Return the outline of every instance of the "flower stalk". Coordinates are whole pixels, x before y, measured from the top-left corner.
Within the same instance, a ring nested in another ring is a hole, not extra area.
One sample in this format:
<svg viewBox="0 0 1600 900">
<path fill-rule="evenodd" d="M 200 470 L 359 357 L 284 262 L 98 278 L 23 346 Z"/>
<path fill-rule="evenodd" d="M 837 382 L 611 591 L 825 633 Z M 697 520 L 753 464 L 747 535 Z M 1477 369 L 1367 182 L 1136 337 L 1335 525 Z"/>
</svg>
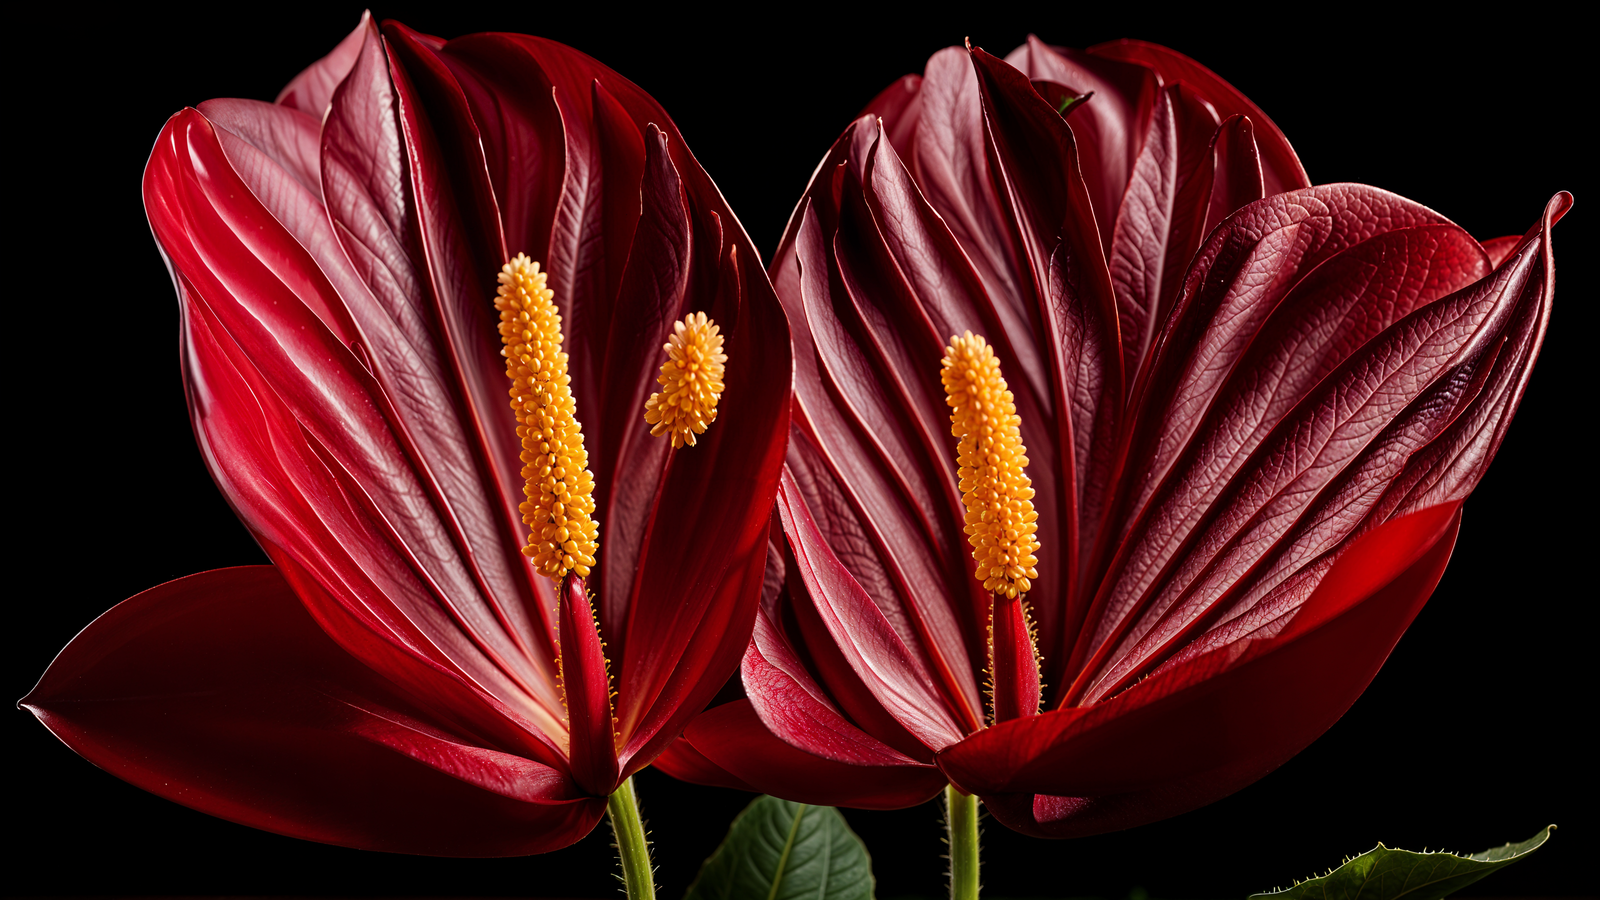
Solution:
<svg viewBox="0 0 1600 900">
<path fill-rule="evenodd" d="M 975 795 L 963 793 L 952 785 L 945 788 L 950 868 L 950 900 L 977 900 L 979 893 L 980 852 L 978 834 L 978 801 Z"/>
<path fill-rule="evenodd" d="M 655 900 L 655 890 L 649 845 L 630 776 L 610 796 L 608 802 L 608 814 L 613 829 L 627 897 L 631 900 Z"/>
</svg>

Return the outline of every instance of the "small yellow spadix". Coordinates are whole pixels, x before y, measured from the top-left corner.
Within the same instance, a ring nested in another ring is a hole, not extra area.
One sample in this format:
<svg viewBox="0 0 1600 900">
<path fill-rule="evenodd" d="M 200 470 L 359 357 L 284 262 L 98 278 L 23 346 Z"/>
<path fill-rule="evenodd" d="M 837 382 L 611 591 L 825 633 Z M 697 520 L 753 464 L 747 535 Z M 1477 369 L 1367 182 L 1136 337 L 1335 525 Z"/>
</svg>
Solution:
<svg viewBox="0 0 1600 900">
<path fill-rule="evenodd" d="M 1030 502 L 1035 493 L 1024 470 L 1028 461 L 1020 436 L 1020 418 L 993 349 L 983 338 L 969 333 L 952 337 L 943 358 L 941 377 L 951 409 L 952 434 L 958 438 L 958 476 L 966 510 L 965 525 L 977 564 L 976 573 L 987 591 L 1013 598 L 1030 591 L 1032 579 L 1037 579 L 1037 513 Z"/>
<path fill-rule="evenodd" d="M 495 307 L 500 313 L 499 331 L 503 339 L 512 408 L 518 421 L 517 434 L 521 441 L 525 500 L 519 507 L 530 533 L 522 552 L 532 558 L 539 572 L 558 581 L 570 571 L 587 578 L 596 561 L 598 524 L 594 519 L 593 475 L 587 468 L 588 459 L 567 372 L 568 356 L 562 349 L 561 319 L 538 263 L 520 253 L 500 271 Z"/>
<path fill-rule="evenodd" d="M 672 447 L 695 446 L 697 434 L 703 434 L 716 417 L 718 400 L 725 387 L 723 381 L 727 356 L 722 352 L 723 340 L 718 326 L 702 312 L 696 312 L 673 324 L 674 332 L 664 346 L 669 358 L 661 366 L 658 381 L 664 388 L 647 399 L 645 417 L 653 436 L 671 434 Z"/>
</svg>

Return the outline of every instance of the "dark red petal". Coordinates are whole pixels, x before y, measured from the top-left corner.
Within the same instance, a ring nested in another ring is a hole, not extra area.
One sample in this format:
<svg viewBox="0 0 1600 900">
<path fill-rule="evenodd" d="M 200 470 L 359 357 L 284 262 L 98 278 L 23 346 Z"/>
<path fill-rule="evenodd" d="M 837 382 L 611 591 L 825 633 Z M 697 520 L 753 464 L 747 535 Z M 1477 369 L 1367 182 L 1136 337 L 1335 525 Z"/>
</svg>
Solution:
<svg viewBox="0 0 1600 900">
<path fill-rule="evenodd" d="M 558 610 L 561 684 L 570 727 L 569 763 L 574 781 L 589 794 L 608 797 L 619 782 L 609 671 L 595 616 L 582 578 L 569 574 L 562 583 Z"/>
<path fill-rule="evenodd" d="M 724 286 L 737 281 L 741 307 L 719 313 L 728 330 L 725 351 L 729 358 L 716 422 L 691 446 L 671 452 L 634 586 L 624 634 L 639 636 L 626 642 L 619 679 L 618 713 L 626 746 L 642 768 L 713 697 L 737 667 L 748 641 L 762 590 L 769 526 L 789 428 L 792 368 L 787 322 L 741 230 L 725 256 Z M 614 479 L 638 477 L 636 473 L 618 470 Z M 633 412 L 642 421 L 642 405 Z"/>
<path fill-rule="evenodd" d="M 905 765 L 920 762 L 884 743 L 847 720 L 809 673 L 782 633 L 763 613 L 758 615 L 755 630 L 741 667 L 745 690 L 754 710 L 768 729 L 785 742 L 814 755 L 854 765 Z M 927 752 L 921 762 L 931 762 L 932 754 Z"/>
<path fill-rule="evenodd" d="M 1056 488 L 1036 479 L 1041 532 L 1059 543 L 1057 552 L 1046 554 L 1066 570 L 1054 576 L 1046 566 L 1037 591 L 1063 599 L 1040 612 L 1046 653 L 1054 651 L 1059 634 L 1075 628 L 1085 606 L 1079 581 L 1088 550 L 1094 546 L 1111 486 L 1114 440 L 1125 391 L 1115 295 L 1078 165 L 1074 139 L 1063 118 L 1038 95 L 1022 74 L 978 49 L 970 55 L 979 79 L 985 124 L 998 182 L 1017 228 L 1017 238 L 1031 277 L 1025 278 L 1031 319 L 1038 322 L 1051 369 L 1049 415 L 1055 426 L 1056 465 L 1063 471 Z M 1023 431 L 1031 458 L 1038 454 L 1046 464 L 1029 470 L 1048 473 L 1048 447 L 1036 447 Z M 1060 577 L 1060 589 L 1050 582 Z"/>
<path fill-rule="evenodd" d="M 903 159 L 910 159 L 915 147 L 916 130 L 922 117 L 921 100 L 922 75 L 909 74 L 902 77 L 873 98 L 862 111 L 861 115 L 873 116 L 881 120 L 881 127 L 897 154 Z"/>
<path fill-rule="evenodd" d="M 937 794 L 946 784 L 943 774 L 932 766 L 916 763 L 896 765 L 853 765 L 818 757 L 795 748 L 772 735 L 757 717 L 748 700 L 740 700 L 705 711 L 690 724 L 682 739 L 710 764 L 730 775 L 731 779 L 700 782 L 733 786 L 748 785 L 750 789 L 802 803 L 868 809 L 898 809 L 922 804 Z M 692 775 L 685 765 L 677 770 Z"/>
<path fill-rule="evenodd" d="M 1213 138 L 1212 147 L 1215 158 L 1215 176 L 1203 232 L 1208 234 L 1232 213 L 1266 196 L 1259 152 L 1251 119 L 1242 115 L 1233 115 L 1221 124 Z"/>
<path fill-rule="evenodd" d="M 1024 302 L 1025 290 L 1016 267 L 1016 251 L 1009 218 L 990 176 L 979 90 L 971 59 L 963 49 L 949 46 L 929 59 L 920 91 L 921 113 L 915 136 L 914 152 L 903 154 L 920 190 L 967 254 L 1008 333 L 1027 334 L 1030 322 Z M 1024 364 L 1037 385 L 1045 385 L 1044 363 Z"/>
<path fill-rule="evenodd" d="M 671 443 L 651 434 L 642 412 L 664 357 L 662 346 L 675 320 L 696 309 L 686 309 L 690 265 L 697 239 L 679 173 L 668 151 L 666 135 L 652 127 L 643 135 L 646 154 L 640 191 L 644 203 L 610 324 L 604 358 L 609 366 L 601 375 L 600 417 L 594 423 L 604 455 L 594 462 L 598 480 L 610 474 L 596 489 L 605 530 L 599 580 L 606 622 L 625 623 L 631 597 L 638 591 L 643 549 L 656 513 Z M 625 637 L 616 650 L 627 653 Z"/>
<path fill-rule="evenodd" d="M 777 506 L 795 554 L 798 572 L 829 634 L 852 669 L 879 704 L 926 745 L 935 750 L 959 740 L 964 733 L 929 674 L 834 553 L 800 497 L 800 491 L 786 471 Z"/>
<path fill-rule="evenodd" d="M 680 737 L 658 755 L 652 765 L 674 778 L 696 784 L 760 793 L 759 789 L 718 766 L 698 751 L 687 739 Z"/>
<path fill-rule="evenodd" d="M 1093 94 L 1070 114 L 1070 126 L 1082 159 L 1081 171 L 1104 252 L 1111 257 L 1113 227 L 1137 167 L 1137 160 L 1147 142 L 1154 109 L 1158 102 L 1158 81 L 1146 66 L 1095 56 L 1078 49 L 1048 46 L 1031 34 L 1027 42 L 1005 58 L 1005 62 L 1021 71 L 1028 79 L 1055 82 L 1079 95 Z"/>
<path fill-rule="evenodd" d="M 1442 576 L 1459 527 L 1459 502 L 1395 519 L 1357 539 L 1294 618 L 1262 629 L 1254 639 L 1238 641 L 1160 672 L 1107 701 L 999 724 L 942 751 L 938 763 L 958 787 L 985 795 L 1027 792 L 1087 798 L 1158 789 L 1210 772 L 1228 773 L 1228 781 L 1188 791 L 1186 805 L 1170 809 L 1169 815 L 1214 800 L 1275 768 L 1324 732 L 1364 690 Z"/>
<path fill-rule="evenodd" d="M 1120 199 L 1107 256 L 1116 296 L 1124 373 L 1136 374 L 1157 328 L 1164 285 L 1180 283 L 1168 267 L 1184 267 L 1198 244 L 1200 223 L 1191 222 L 1187 230 L 1174 227 L 1185 210 L 1180 209 L 1180 175 L 1187 134 L 1179 133 L 1178 105 L 1182 102 L 1176 85 L 1160 93 L 1143 146 L 1131 170 L 1126 193 Z M 1204 166 L 1201 173 L 1209 174 L 1210 166 Z"/>
<path fill-rule="evenodd" d="M 1516 316 L 1508 326 L 1483 389 L 1468 410 L 1461 414 L 1448 430 L 1408 462 L 1406 472 L 1394 480 L 1377 510 L 1388 517 L 1467 496 L 1477 485 L 1497 451 L 1526 388 L 1550 318 L 1554 291 L 1553 239 L 1549 229 L 1571 208 L 1572 196 L 1563 191 L 1549 200 L 1541 219 L 1497 268 L 1492 278 L 1521 285 Z"/>
<path fill-rule="evenodd" d="M 493 33 L 452 40 L 437 55 L 456 82 L 453 88 L 418 49 L 406 66 L 420 86 L 426 75 L 442 88 L 419 92 L 443 147 L 466 143 L 476 129 L 510 251 L 523 250 L 546 261 L 563 315 L 579 420 L 585 424 L 603 528 L 599 564 L 591 577 L 611 657 L 619 663 L 617 710 L 625 758 L 642 767 L 727 680 L 743 651 L 759 594 L 767 520 L 787 429 L 790 360 L 786 327 L 752 245 L 661 107 L 643 91 L 589 57 L 549 40 Z M 693 448 L 669 455 L 666 440 L 649 436 L 642 411 L 674 319 L 703 310 L 721 327 L 730 359 L 717 421 Z"/>
<path fill-rule="evenodd" d="M 404 493 L 382 486 L 380 506 L 395 522 L 408 526 L 405 541 L 421 560 L 435 563 L 429 575 L 444 587 L 444 599 L 470 639 L 491 651 L 497 666 L 517 670 L 522 680 L 554 688 L 554 595 L 516 548 L 522 544 L 520 466 L 510 407 L 490 378 L 503 378 L 503 365 L 493 341 L 480 259 L 467 248 L 453 193 L 442 174 L 441 156 L 427 124 L 404 78 L 396 85 L 379 37 L 373 32 L 353 71 L 336 93 L 323 128 L 323 194 L 342 246 L 369 290 L 344 299 L 364 334 L 357 352 L 383 391 L 378 405 L 421 483 Z M 405 508 L 425 503 L 433 508 L 424 513 Z"/>
<path fill-rule="evenodd" d="M 945 344 L 921 310 L 909 284 L 901 277 L 869 197 L 862 203 L 862 178 L 877 182 L 879 169 L 899 167 L 870 122 L 859 122 L 853 132 L 858 144 L 846 169 L 841 209 L 832 210 L 840 228 L 831 242 L 825 240 L 814 208 L 807 208 L 792 248 L 799 264 L 805 326 L 812 337 L 818 385 L 808 385 L 803 400 L 821 453 L 790 461 L 809 470 L 807 487 L 836 493 L 845 502 L 828 504 L 829 534 L 852 545 L 860 581 L 905 643 L 936 678 L 950 705 L 978 707 L 978 692 L 965 639 L 977 619 L 966 605 L 972 593 L 958 517 L 959 499 L 946 425 L 935 417 L 943 405 L 936 364 Z M 902 187 L 910 182 L 899 169 Z"/>
<path fill-rule="evenodd" d="M 994 721 L 1003 721 L 1037 714 L 1040 705 L 1041 689 L 1039 665 L 1023 600 L 996 595 L 993 599 L 993 611 L 989 632 L 990 653 L 989 662 Z"/>
<path fill-rule="evenodd" d="M 23 702 L 61 739 L 96 764 L 135 785 L 204 812 L 279 834 L 370 850 L 454 856 L 504 856 L 543 852 L 564 846 L 586 835 L 606 809 L 604 799 L 582 796 L 564 773 L 484 744 L 427 713 L 333 643 L 309 616 L 280 574 L 270 566 L 218 570 L 189 576 L 136 595 L 95 620 L 66 647 Z"/>
<path fill-rule="evenodd" d="M 1118 498 L 1101 533 L 1095 568 L 1103 567 L 1191 439 L 1262 326 L 1285 295 L 1311 270 L 1336 254 L 1384 231 L 1449 223 L 1434 211 L 1384 191 L 1360 185 L 1327 185 L 1264 199 L 1231 219 L 1210 235 L 1190 268 L 1178 304 L 1167 321 L 1134 390 L 1135 421 L 1125 438 L 1130 444 L 1119 452 Z M 1069 670 L 1075 671 L 1085 658 L 1086 645 L 1080 644 Z M 1082 633 L 1093 636 L 1095 628 L 1091 625 Z"/>
<path fill-rule="evenodd" d="M 177 115 L 163 132 L 146 172 L 145 197 L 153 230 L 173 269 L 183 317 L 186 377 L 197 434 L 218 484 L 263 543 L 290 555 L 322 585 L 305 594 L 308 604 L 348 604 L 346 611 L 323 610 L 329 621 L 351 618 L 366 623 L 350 633 L 333 632 L 348 650 L 363 658 L 370 639 L 381 655 L 403 646 L 420 673 L 453 671 L 446 692 L 464 688 L 463 676 L 500 699 L 539 717 L 542 694 L 547 725 L 561 732 L 552 670 L 543 677 L 484 616 L 472 622 L 498 661 L 465 631 L 460 621 L 473 611 L 477 588 L 457 557 L 447 552 L 449 531 L 386 417 L 387 396 L 356 354 L 329 331 L 315 311 L 336 309 L 342 302 L 315 261 L 236 177 L 209 124 L 193 111 Z M 499 728 L 510 723 L 471 702 Z"/>
<path fill-rule="evenodd" d="M 1477 280 L 1486 270 L 1476 242 L 1454 225 L 1435 225 L 1387 232 L 1334 256 L 1296 286 L 1270 316 L 1162 488 L 1156 494 L 1114 564 L 1095 641 L 1103 641 L 1093 677 L 1073 699 L 1074 706 L 1113 690 L 1215 609 L 1233 616 L 1360 529 L 1387 481 L 1394 479 L 1411 455 L 1439 435 L 1478 393 L 1487 365 L 1476 328 L 1498 329 L 1496 310 L 1515 305 L 1515 290 L 1467 291 L 1446 300 L 1438 299 Z"/>
<path fill-rule="evenodd" d="M 1312 184 L 1287 139 L 1265 114 L 1246 97 L 1217 75 L 1187 56 L 1165 47 L 1137 40 L 1124 39 L 1089 47 L 1086 53 L 1140 64 L 1152 68 L 1165 85 L 1180 82 L 1192 88 L 1225 119 L 1236 114 L 1248 115 L 1260 131 L 1259 139 L 1263 152 L 1263 171 L 1266 193 L 1271 194 L 1308 187 Z"/>
<path fill-rule="evenodd" d="M 328 54 L 299 73 L 281 90 L 275 102 L 311 116 L 319 122 L 326 111 L 334 91 L 351 69 L 372 26 L 370 12 L 364 11 L 356 27 Z"/>
<path fill-rule="evenodd" d="M 1524 235 L 1508 235 L 1484 241 L 1482 246 L 1489 259 L 1491 268 L 1497 268 L 1517 249 L 1524 239 Z"/>
</svg>

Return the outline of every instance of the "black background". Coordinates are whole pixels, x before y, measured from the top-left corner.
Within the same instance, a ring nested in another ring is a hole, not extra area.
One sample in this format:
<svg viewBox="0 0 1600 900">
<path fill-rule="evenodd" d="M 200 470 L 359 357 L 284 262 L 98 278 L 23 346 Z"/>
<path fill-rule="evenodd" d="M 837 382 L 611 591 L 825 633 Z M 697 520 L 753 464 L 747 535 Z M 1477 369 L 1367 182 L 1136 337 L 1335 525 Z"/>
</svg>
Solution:
<svg viewBox="0 0 1600 900">
<path fill-rule="evenodd" d="M 446 37 L 489 29 L 538 33 L 586 50 L 652 93 L 668 110 L 765 255 L 770 252 L 818 157 L 872 94 L 962 37 L 1003 55 L 1033 30 L 1049 42 L 1082 46 L 1127 35 L 1170 45 L 1204 62 L 1257 102 L 1293 141 L 1315 183 L 1363 180 L 1435 207 L 1481 238 L 1526 231 L 1555 190 L 1572 190 L 1578 206 L 1554 232 L 1560 284 L 1549 336 L 1514 428 L 1467 510 L 1455 558 L 1437 592 L 1361 700 L 1325 737 L 1266 779 L 1213 806 L 1141 829 L 1072 842 L 1038 842 L 986 824 L 984 880 L 989 896 L 1123 896 L 1139 885 L 1158 897 L 1237 897 L 1306 876 L 1376 844 L 1474 851 L 1560 823 L 1550 847 L 1465 892 L 1480 895 L 1592 895 L 1596 829 L 1592 726 L 1593 488 L 1593 358 L 1581 343 L 1595 333 L 1588 129 L 1595 102 L 1576 56 L 1593 52 L 1576 20 L 1528 18 L 1532 4 L 1500 4 L 1498 21 L 1443 12 L 1409 21 L 1389 7 L 1344 7 L 1322 19 L 1299 18 L 1311 8 L 1202 8 L 1175 16 L 1134 3 L 892 15 L 860 3 L 823 7 L 770 4 L 698 15 L 642 14 L 589 3 L 377 8 L 376 13 Z M 8 41 L 6 354 L 11 539 L 6 690 L 20 698 L 75 631 L 125 596 L 196 570 L 266 561 L 212 486 L 193 443 L 180 389 L 174 300 L 139 204 L 139 175 L 157 130 L 172 111 L 217 95 L 266 98 L 353 27 L 361 7 L 331 2 L 313 11 L 220 5 L 196 19 L 144 12 L 95 15 L 64 3 L 45 6 Z M 205 816 L 131 788 L 73 755 L 23 711 L 6 712 L 5 894 L 444 895 L 614 896 L 613 858 L 605 825 L 575 846 L 547 856 L 504 860 L 443 860 L 359 852 L 286 839 Z M 679 896 L 748 795 L 683 785 L 650 770 L 638 778 L 667 900 Z M 943 894 L 939 814 L 933 805 L 895 813 L 846 813 L 874 855 L 880 896 Z"/>
</svg>

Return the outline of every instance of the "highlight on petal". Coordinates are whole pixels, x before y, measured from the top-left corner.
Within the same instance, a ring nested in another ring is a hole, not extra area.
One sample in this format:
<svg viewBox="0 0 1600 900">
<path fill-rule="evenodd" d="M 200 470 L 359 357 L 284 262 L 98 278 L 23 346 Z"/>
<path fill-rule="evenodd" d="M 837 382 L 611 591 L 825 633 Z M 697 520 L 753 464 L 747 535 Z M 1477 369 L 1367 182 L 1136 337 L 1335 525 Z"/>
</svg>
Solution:
<svg viewBox="0 0 1600 900">
<path fill-rule="evenodd" d="M 780 498 L 783 545 L 742 674 L 748 707 L 771 739 L 809 759 L 867 770 L 932 761 L 959 790 L 980 795 L 1005 825 L 1040 836 L 1077 836 L 1128 827 L 1208 803 L 1259 778 L 1314 740 L 1355 701 L 1440 579 L 1465 501 L 1483 475 L 1516 409 L 1547 326 L 1554 282 L 1549 230 L 1572 202 L 1559 194 L 1527 235 L 1481 243 L 1434 210 L 1365 184 L 1311 185 L 1288 142 L 1260 109 L 1203 66 L 1167 49 L 1131 41 L 1072 51 L 1032 39 L 1002 60 L 977 48 L 947 48 L 878 96 L 827 152 L 794 212 L 770 271 L 795 332 L 797 404 Z M 948 336 L 971 333 L 1007 379 L 994 415 L 957 426 L 958 459 L 943 425 L 968 376 L 946 360 L 942 381 L 930 377 Z M 799 799 L 810 786 L 743 760 L 690 730 L 681 770 Z M 1028 509 L 964 501 L 1009 463 L 1002 448 L 1028 460 Z M 996 558 L 1023 516 L 1030 545 L 1026 567 Z"/>
<path fill-rule="evenodd" d="M 23 702 L 56 735 L 92 762 L 137 786 L 212 815 L 293 837 L 374 850 L 461 856 L 509 856 L 553 850 L 585 836 L 604 812 L 605 800 L 576 793 L 562 772 L 485 745 L 428 712 L 327 638 L 275 567 L 260 566 L 216 570 L 182 578 L 130 598 L 97 619 L 66 648 Z"/>
<path fill-rule="evenodd" d="M 442 40 L 366 16 L 346 39 L 287 86 L 275 103 L 219 99 L 176 113 L 161 132 L 143 177 L 145 207 L 178 296 L 184 383 L 199 448 L 220 489 L 275 565 L 258 574 L 272 601 L 201 615 L 183 636 L 186 679 L 229 683 L 231 705 L 178 692 L 141 632 L 150 603 L 189 590 L 166 586 L 114 610 L 70 646 L 30 700 L 65 740 L 127 779 L 238 821 L 344 845 L 446 855 L 546 852 L 587 834 L 619 782 L 661 753 L 738 668 L 759 605 L 771 515 L 788 432 L 792 361 L 788 325 L 751 242 L 665 112 L 649 95 L 590 58 L 552 41 L 505 33 Z M 678 356 L 700 366 L 675 401 L 683 455 L 652 439 L 640 413 L 674 321 L 689 339 Z M 127 660 L 126 682 L 154 691 L 94 708 L 61 684 L 67 667 L 100 673 L 83 655 L 122 639 L 144 648 Z M 252 615 L 272 634 L 288 608 L 330 669 L 303 671 L 293 642 L 216 661 L 203 632 L 247 633 Z M 128 711 L 148 700 L 172 713 L 145 720 Z M 511 300 L 490 307 L 503 267 Z"/>
<path fill-rule="evenodd" d="M 682 738 L 699 757 L 731 776 L 723 784 L 759 785 L 762 791 L 794 796 L 797 802 L 868 809 L 896 809 L 920 804 L 934 797 L 945 785 L 945 777 L 934 767 L 921 764 L 852 765 L 805 753 L 774 737 L 755 715 L 747 701 L 737 701 L 714 708 L 696 718 Z"/>
</svg>

